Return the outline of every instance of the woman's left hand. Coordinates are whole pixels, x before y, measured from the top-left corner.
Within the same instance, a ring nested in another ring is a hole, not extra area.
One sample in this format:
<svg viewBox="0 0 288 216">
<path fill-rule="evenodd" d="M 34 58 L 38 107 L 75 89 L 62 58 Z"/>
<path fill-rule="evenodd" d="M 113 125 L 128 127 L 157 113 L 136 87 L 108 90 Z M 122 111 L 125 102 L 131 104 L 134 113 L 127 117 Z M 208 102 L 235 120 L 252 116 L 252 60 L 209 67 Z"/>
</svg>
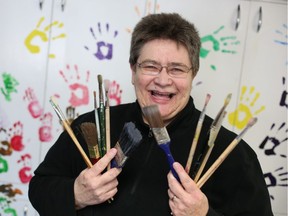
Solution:
<svg viewBox="0 0 288 216">
<path fill-rule="evenodd" d="M 169 188 L 168 191 L 169 201 L 169 205 L 171 209 L 173 215 L 178 216 L 206 216 L 209 208 L 208 200 L 204 193 L 198 188 L 196 184 L 185 171 L 181 164 L 174 162 L 173 166 L 179 177 L 181 182 L 181 185 L 170 171 L 168 175 L 167 174 Z"/>
</svg>

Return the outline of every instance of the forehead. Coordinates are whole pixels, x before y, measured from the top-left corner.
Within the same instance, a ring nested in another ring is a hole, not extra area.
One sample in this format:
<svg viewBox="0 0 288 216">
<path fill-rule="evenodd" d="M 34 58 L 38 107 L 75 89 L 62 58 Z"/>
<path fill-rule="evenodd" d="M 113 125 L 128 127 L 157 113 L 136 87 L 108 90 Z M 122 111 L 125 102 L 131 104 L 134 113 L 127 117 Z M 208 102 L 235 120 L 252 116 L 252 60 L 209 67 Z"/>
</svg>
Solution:
<svg viewBox="0 0 288 216">
<path fill-rule="evenodd" d="M 168 39 L 155 39 L 145 43 L 140 52 L 139 58 L 141 61 L 146 60 L 153 60 L 162 63 L 175 62 L 189 65 L 192 63 L 190 63 L 188 51 L 186 47 L 180 43 L 178 43 L 175 41 Z"/>
</svg>

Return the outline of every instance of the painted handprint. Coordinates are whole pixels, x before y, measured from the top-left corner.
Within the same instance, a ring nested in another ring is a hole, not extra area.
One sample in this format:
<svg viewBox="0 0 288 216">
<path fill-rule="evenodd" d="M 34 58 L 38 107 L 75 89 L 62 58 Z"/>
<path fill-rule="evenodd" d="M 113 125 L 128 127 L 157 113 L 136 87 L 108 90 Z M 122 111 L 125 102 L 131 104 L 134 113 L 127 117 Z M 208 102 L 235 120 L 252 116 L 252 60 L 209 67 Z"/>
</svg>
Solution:
<svg viewBox="0 0 288 216">
<path fill-rule="evenodd" d="M 19 170 L 18 174 L 21 182 L 23 183 L 27 183 L 31 180 L 32 176 L 31 169 L 31 155 L 29 154 L 25 154 L 20 157 L 22 158 L 18 160 L 17 163 L 22 163 L 23 165 L 23 167 Z"/>
<path fill-rule="evenodd" d="M 43 112 L 42 106 L 41 106 L 39 101 L 36 96 L 33 89 L 31 88 L 27 88 L 25 91 L 25 96 L 24 94 L 23 100 L 29 101 L 28 102 L 28 110 L 31 115 L 33 118 L 37 118 L 41 116 Z"/>
<path fill-rule="evenodd" d="M 3 173 L 7 173 L 8 171 L 8 167 L 9 169 L 8 164 L 7 159 L 6 161 L 3 157 L 2 158 L 0 154 L 0 156 L 0 174 Z"/>
<path fill-rule="evenodd" d="M 260 93 L 259 92 L 255 92 L 255 88 L 252 86 L 249 90 L 249 92 L 247 92 L 247 86 L 243 86 L 241 90 L 240 101 L 239 105 L 238 106 L 234 112 L 230 113 L 229 112 L 228 119 L 229 123 L 239 129 L 243 129 L 247 124 L 252 117 L 259 114 L 260 113 L 265 109 L 265 106 L 261 106 L 260 108 L 255 111 L 251 110 L 254 109 L 255 104 L 259 98 L 260 97 Z"/>
<path fill-rule="evenodd" d="M 225 26 L 221 26 L 221 27 L 212 33 L 212 34 L 201 37 L 201 42 L 200 57 L 206 59 L 210 52 L 218 52 L 231 54 L 235 54 L 237 53 L 235 49 L 234 51 L 233 48 L 229 48 L 228 46 L 232 46 L 239 45 L 240 43 L 235 36 L 218 37 L 219 32 L 223 30 Z M 214 65 L 210 65 L 211 69 L 216 70 L 216 66 Z M 212 45 L 212 49 L 210 48 Z"/>
<path fill-rule="evenodd" d="M 14 199 L 17 194 L 21 195 L 23 194 L 21 190 L 16 188 L 17 189 L 13 189 L 13 185 L 11 184 L 2 184 L 4 185 L 0 185 L 0 192 L 2 193 L 0 196 L 0 205 L 1 213 L 5 213 L 4 215 L 14 216 L 18 216 L 17 215 L 16 209 L 12 208 L 11 203 L 16 200 Z"/>
<path fill-rule="evenodd" d="M 108 23 L 105 25 L 105 29 L 103 33 L 103 31 L 101 23 L 98 23 L 97 35 L 95 32 L 93 28 L 91 26 L 90 31 L 90 32 L 96 42 L 96 51 L 94 54 L 95 57 L 99 60 L 103 60 L 108 59 L 108 60 L 112 59 L 113 55 L 113 45 L 111 41 L 111 39 L 114 41 L 118 34 L 118 32 L 117 30 L 110 32 L 110 26 Z M 90 50 L 90 48 L 86 46 L 85 45 L 85 49 Z"/>
<path fill-rule="evenodd" d="M 287 187 L 288 185 L 288 173 L 286 170 L 285 172 L 283 167 L 280 167 L 278 168 L 272 172 L 266 173 L 264 173 L 264 177 L 266 182 L 267 187 L 277 187 L 275 186 L 283 187 Z M 274 196 L 270 195 L 270 198 L 274 200 Z"/>
<path fill-rule="evenodd" d="M 287 97 L 288 93 L 286 89 L 286 78 L 284 77 L 282 77 L 282 82 L 284 89 L 281 95 L 280 101 L 279 105 L 280 103 L 280 106 L 286 107 L 288 110 L 288 104 Z"/>
<path fill-rule="evenodd" d="M 23 124 L 19 121 L 18 121 L 14 123 L 13 126 L 9 129 L 8 134 L 10 138 L 10 143 L 13 150 L 18 151 L 22 151 L 24 149 L 23 138 Z"/>
<path fill-rule="evenodd" d="M 121 104 L 121 98 L 122 90 L 120 89 L 120 85 L 114 81 L 109 84 L 109 91 L 108 95 L 109 97 L 110 105 L 113 106 Z"/>
<path fill-rule="evenodd" d="M 21 190 L 17 188 L 14 189 L 12 184 L 8 183 L 10 184 L 4 184 L 0 185 L 0 192 L 4 194 L 5 196 L 9 198 L 14 198 L 18 193 L 18 195 L 22 195 L 23 194 Z"/>
<path fill-rule="evenodd" d="M 37 24 L 35 29 L 30 32 L 30 33 L 26 38 L 24 42 L 25 45 L 31 54 L 37 54 L 41 52 L 41 45 L 43 44 L 36 44 L 32 43 L 39 40 L 36 39 L 40 39 L 40 41 L 44 43 L 48 43 L 49 39 L 49 33 L 51 30 L 51 28 L 56 28 L 60 29 L 63 28 L 64 24 L 58 21 L 55 21 L 49 24 L 42 28 L 41 27 L 41 26 L 45 19 L 44 17 L 41 17 Z M 60 34 L 51 38 L 53 40 L 55 40 L 61 38 L 65 38 L 66 36 L 66 34 L 62 33 Z M 55 58 L 55 54 L 49 54 L 48 58 Z"/>
<path fill-rule="evenodd" d="M 266 136 L 259 146 L 260 149 L 264 149 L 264 152 L 267 156 L 276 155 L 276 153 L 275 149 L 281 145 L 281 144 L 285 145 L 288 139 L 286 136 L 286 135 L 288 131 L 287 126 L 285 122 L 284 122 L 278 127 L 279 128 L 275 127 L 275 123 L 272 124 L 270 128 L 270 132 L 275 134 L 272 136 Z M 277 133 L 282 130 L 283 131 L 284 131 L 285 136 L 286 137 L 282 138 L 277 137 Z M 286 158 L 287 156 L 288 155 L 279 153 L 280 156 Z"/>
<path fill-rule="evenodd" d="M 4 87 L 1 87 L 1 91 L 7 101 L 11 101 L 11 94 L 17 92 L 16 86 L 20 85 L 19 84 L 19 83 L 12 75 L 7 73 L 3 73 L 2 75 L 2 79 L 4 84 Z"/>
<path fill-rule="evenodd" d="M 275 31 L 278 37 L 277 39 L 274 39 L 274 42 L 281 45 L 287 46 L 288 44 L 287 39 L 288 37 L 287 32 L 288 28 L 287 24 L 283 24 L 282 26 L 282 30 L 277 29 L 276 31 Z"/>
<path fill-rule="evenodd" d="M 47 142 L 51 141 L 53 137 L 52 134 L 52 125 L 53 115 L 49 112 L 50 113 L 45 113 L 40 119 L 42 125 L 39 129 L 38 131 L 39 135 L 39 140 L 43 142 Z"/>
<path fill-rule="evenodd" d="M 69 100 L 69 102 L 73 107 L 77 107 L 83 105 L 87 105 L 89 102 L 89 90 L 87 85 L 85 84 L 81 84 L 80 81 L 81 77 L 77 65 L 74 65 L 74 71 L 71 71 L 70 65 L 66 65 L 66 71 L 64 71 L 60 70 L 59 72 L 60 74 L 68 85 L 69 89 L 71 92 L 71 96 Z M 90 75 L 90 71 L 86 71 L 86 75 L 85 82 L 89 82 Z"/>
<path fill-rule="evenodd" d="M 155 13 L 159 12 L 160 6 L 157 2 L 157 0 L 154 0 L 152 1 L 149 0 L 145 2 L 145 4 L 143 12 L 141 12 L 141 8 L 140 10 L 139 6 L 135 6 L 134 9 L 139 18 L 143 17 L 150 14 L 157 14 Z M 126 30 L 128 33 L 132 33 L 132 29 L 130 28 L 126 28 Z"/>
</svg>

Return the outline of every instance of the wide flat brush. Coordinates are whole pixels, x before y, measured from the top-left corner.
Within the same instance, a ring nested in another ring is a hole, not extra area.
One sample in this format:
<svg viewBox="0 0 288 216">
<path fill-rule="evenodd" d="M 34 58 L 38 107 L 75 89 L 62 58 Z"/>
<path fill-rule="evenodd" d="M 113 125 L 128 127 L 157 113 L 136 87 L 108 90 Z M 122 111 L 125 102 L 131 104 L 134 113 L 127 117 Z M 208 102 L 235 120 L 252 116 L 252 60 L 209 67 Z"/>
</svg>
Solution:
<svg viewBox="0 0 288 216">
<path fill-rule="evenodd" d="M 166 155 L 170 168 L 171 171 L 175 178 L 180 182 L 179 176 L 178 175 L 173 167 L 173 164 L 175 161 L 172 155 L 170 148 L 170 143 L 171 141 L 168 133 L 163 121 L 157 105 L 153 105 L 149 106 L 143 107 L 142 111 L 145 117 L 149 124 L 157 143 L 158 143 L 159 147 L 163 150 Z"/>
<path fill-rule="evenodd" d="M 78 149 L 82 157 L 89 168 L 90 168 L 93 166 L 90 160 L 83 149 L 81 145 L 77 139 L 73 131 L 70 126 L 68 121 L 65 117 L 63 113 L 53 97 L 51 97 L 50 100 L 50 102 L 54 110 L 61 121 L 63 126 L 71 138 Z"/>
<path fill-rule="evenodd" d="M 197 183 L 197 185 L 200 189 L 205 183 L 217 169 L 223 162 L 232 151 L 237 145 L 249 129 L 257 122 L 257 118 L 251 118 L 246 126 L 243 130 L 226 148 L 223 152 L 211 166 L 206 172 L 200 179 Z"/>
<path fill-rule="evenodd" d="M 195 152 L 198 142 L 199 137 L 201 132 L 202 127 L 205 116 L 206 110 L 207 105 L 212 95 L 208 94 L 207 93 L 203 109 L 202 110 L 198 121 L 195 133 L 190 150 L 187 162 L 185 167 L 185 171 L 189 174 L 191 167 L 192 162 L 194 157 Z"/>
<path fill-rule="evenodd" d="M 115 148 L 117 149 L 117 153 L 114 159 L 112 160 L 111 165 L 112 167 L 116 167 L 120 168 L 124 166 L 127 160 L 135 150 L 140 144 L 142 140 L 142 135 L 140 131 L 136 128 L 134 123 L 132 122 L 128 122 L 126 123 L 125 123 L 117 143 L 116 142 Z"/>
</svg>

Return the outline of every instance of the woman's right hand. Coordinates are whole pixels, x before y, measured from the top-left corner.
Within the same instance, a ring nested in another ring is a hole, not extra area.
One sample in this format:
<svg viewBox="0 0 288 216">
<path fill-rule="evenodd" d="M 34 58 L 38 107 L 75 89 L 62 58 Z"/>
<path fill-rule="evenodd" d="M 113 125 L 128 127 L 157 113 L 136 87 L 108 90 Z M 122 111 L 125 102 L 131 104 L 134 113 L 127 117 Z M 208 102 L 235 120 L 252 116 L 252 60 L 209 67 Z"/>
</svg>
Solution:
<svg viewBox="0 0 288 216">
<path fill-rule="evenodd" d="M 116 148 L 112 148 L 96 163 L 90 168 L 84 169 L 76 179 L 74 183 L 74 189 L 75 203 L 76 209 L 80 209 L 85 207 L 89 205 L 93 205 L 102 203 L 113 197 L 117 193 L 117 189 L 118 183 L 117 176 L 121 173 L 121 169 L 117 168 L 113 168 L 102 174 L 102 173 L 108 165 L 110 161 L 114 158 L 117 152 Z"/>
</svg>

